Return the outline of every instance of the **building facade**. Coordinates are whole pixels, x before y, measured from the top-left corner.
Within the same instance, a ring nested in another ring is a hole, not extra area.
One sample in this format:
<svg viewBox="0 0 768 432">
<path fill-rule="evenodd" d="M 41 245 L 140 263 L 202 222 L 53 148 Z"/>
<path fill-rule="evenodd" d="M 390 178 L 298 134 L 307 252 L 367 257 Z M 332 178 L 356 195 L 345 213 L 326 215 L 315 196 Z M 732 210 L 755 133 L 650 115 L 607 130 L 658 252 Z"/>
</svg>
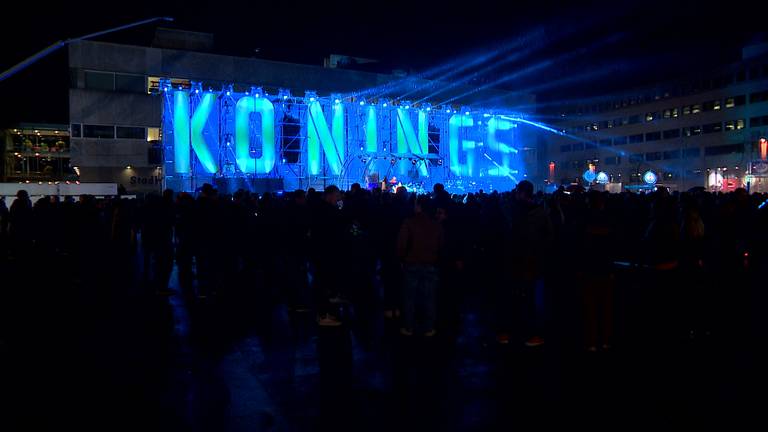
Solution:
<svg viewBox="0 0 768 432">
<path fill-rule="evenodd" d="M 725 191 L 748 185 L 753 191 L 766 191 L 764 140 L 768 132 L 768 56 L 765 46 L 745 48 L 743 60 L 697 80 L 674 83 L 603 98 L 588 104 L 571 105 L 561 108 L 555 123 L 564 134 L 548 136 L 546 145 L 550 176 L 544 182 L 557 184 L 592 183 L 585 180 L 593 177 L 587 171 L 606 173 L 608 180 L 616 186 L 631 187 L 645 184 L 643 175 L 649 171 L 655 174 L 659 185 L 664 185 L 674 190 L 687 190 L 693 187 L 704 187 L 714 191 Z"/>
</svg>

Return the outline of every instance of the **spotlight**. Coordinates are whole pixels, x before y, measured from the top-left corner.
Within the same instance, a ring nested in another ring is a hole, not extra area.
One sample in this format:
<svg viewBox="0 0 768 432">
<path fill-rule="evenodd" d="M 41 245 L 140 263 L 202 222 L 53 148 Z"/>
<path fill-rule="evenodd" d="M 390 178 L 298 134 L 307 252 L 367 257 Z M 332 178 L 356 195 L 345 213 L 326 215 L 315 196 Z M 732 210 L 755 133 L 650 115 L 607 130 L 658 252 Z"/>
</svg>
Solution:
<svg viewBox="0 0 768 432">
<path fill-rule="evenodd" d="M 383 107 L 387 107 L 387 103 L 385 103 L 387 102 L 383 103 Z"/>
<path fill-rule="evenodd" d="M 339 99 L 335 99 L 335 103 L 338 104 L 340 103 L 340 100 Z"/>
<path fill-rule="evenodd" d="M 364 106 L 365 105 L 365 101 L 360 101 L 359 104 L 360 106 Z"/>
</svg>

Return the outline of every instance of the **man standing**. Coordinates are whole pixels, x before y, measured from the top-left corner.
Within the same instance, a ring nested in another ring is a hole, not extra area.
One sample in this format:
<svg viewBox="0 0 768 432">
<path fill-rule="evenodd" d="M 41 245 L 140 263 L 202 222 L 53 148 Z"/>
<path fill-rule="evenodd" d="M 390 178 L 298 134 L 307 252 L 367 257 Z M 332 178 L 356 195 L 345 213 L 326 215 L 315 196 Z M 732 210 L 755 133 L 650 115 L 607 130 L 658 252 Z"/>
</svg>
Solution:
<svg viewBox="0 0 768 432">
<path fill-rule="evenodd" d="M 318 324 L 322 326 L 337 326 L 341 324 L 337 316 L 332 313 L 332 299 L 339 296 L 342 282 L 339 265 L 347 262 L 344 258 L 345 248 L 345 225 L 339 203 L 341 196 L 340 190 L 334 184 L 325 188 L 323 199 L 314 210 L 310 234 L 312 248 L 314 268 L 314 286 L 317 302 Z"/>
<path fill-rule="evenodd" d="M 405 280 L 401 334 L 411 336 L 415 330 L 423 331 L 425 336 L 431 337 L 435 335 L 436 305 L 436 289 L 438 282 L 438 271 L 437 267 L 439 256 L 443 243 L 443 235 L 442 226 L 435 220 L 433 206 L 428 196 L 419 196 L 416 202 L 414 215 L 406 219 L 401 228 L 398 238 L 398 253 L 403 263 L 405 272 Z M 421 319 L 416 319 L 419 312 Z"/>
<path fill-rule="evenodd" d="M 553 229 L 546 210 L 534 201 L 533 192 L 534 188 L 531 182 L 524 180 L 519 182 L 513 193 L 512 201 L 505 212 L 509 226 L 508 252 L 512 289 L 519 295 L 523 324 L 529 337 L 526 346 L 539 346 L 543 344 L 542 331 L 544 293 L 543 278 L 543 265 L 553 237 Z"/>
</svg>

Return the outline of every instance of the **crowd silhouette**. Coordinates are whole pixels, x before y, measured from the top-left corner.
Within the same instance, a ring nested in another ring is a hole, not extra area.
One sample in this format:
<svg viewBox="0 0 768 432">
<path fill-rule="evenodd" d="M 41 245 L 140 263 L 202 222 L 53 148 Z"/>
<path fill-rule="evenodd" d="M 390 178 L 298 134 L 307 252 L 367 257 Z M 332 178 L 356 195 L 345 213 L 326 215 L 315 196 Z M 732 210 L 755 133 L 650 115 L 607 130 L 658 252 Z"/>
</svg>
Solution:
<svg viewBox="0 0 768 432">
<path fill-rule="evenodd" d="M 116 298 L 119 290 L 138 290 L 137 298 L 179 298 L 193 307 L 228 300 L 243 309 L 262 302 L 284 308 L 290 315 L 309 317 L 318 332 L 341 331 L 367 321 L 384 322 L 399 339 L 420 345 L 469 337 L 485 339 L 489 345 L 535 351 L 551 345 L 586 355 L 643 347 L 665 348 L 683 343 L 716 343 L 723 347 L 764 337 L 766 297 L 760 272 L 768 263 L 768 196 L 739 189 L 731 193 L 688 192 L 612 193 L 563 187 L 550 194 L 535 192 L 532 183 L 523 180 L 512 192 L 450 194 L 438 183 L 431 194 L 418 196 L 399 187 L 396 191 L 363 189 L 358 183 L 345 192 L 334 186 L 314 190 L 259 194 L 241 190 L 227 196 L 206 183 L 196 194 L 168 191 L 140 199 L 79 197 L 43 197 L 32 203 L 26 191 L 20 190 L 10 206 L 0 201 L 0 259 L 5 270 L 15 275 L 17 291 L 28 279 L 62 300 L 84 286 L 85 303 L 97 310 Z M 18 303 L 12 295 L 5 303 L 0 341 L 13 347 L 15 316 Z M 466 334 L 468 317 L 482 322 L 485 335 Z M 63 262 L 57 275 L 46 275 L 46 262 Z M 321 342 L 317 350 L 337 350 L 339 346 Z M 30 304 L 39 304 L 40 299 L 20 295 Z M 60 324 L 74 318 L 60 311 Z M 254 306 L 253 315 L 266 309 Z"/>
<path fill-rule="evenodd" d="M 417 196 L 400 187 L 396 191 L 366 190 L 355 184 L 345 193 L 334 186 L 316 190 L 258 194 L 240 190 L 230 196 L 221 194 L 208 183 L 196 195 L 165 190 L 162 195 L 149 194 L 143 200 L 81 196 L 76 203 L 72 198 L 44 197 L 33 203 L 22 189 L 9 208 L 0 204 L 2 252 L 5 259 L 26 260 L 34 257 L 74 256 L 87 269 L 86 257 L 105 254 L 128 267 L 132 256 L 141 256 L 142 265 L 130 271 L 142 273 L 144 285 L 160 295 L 176 294 L 169 284 L 174 265 L 178 268 L 178 289 L 200 300 L 233 290 L 243 273 L 262 272 L 261 283 L 277 291 L 281 300 L 293 311 L 315 313 L 320 326 L 339 326 L 345 304 L 373 312 L 377 303 L 387 319 L 399 320 L 401 335 L 436 335 L 439 325 L 456 332 L 459 328 L 462 297 L 475 289 L 492 305 L 498 343 L 509 344 L 511 335 L 523 336 L 528 346 L 539 346 L 552 311 L 547 308 L 551 294 L 564 290 L 581 290 L 585 349 L 611 348 L 613 333 L 613 301 L 617 273 L 632 270 L 648 279 L 648 289 L 659 290 L 675 325 L 669 331 L 712 332 L 723 315 L 716 311 L 717 287 L 749 285 L 750 270 L 765 264 L 768 209 L 760 206 L 767 197 L 741 189 L 727 194 L 698 191 L 671 194 L 664 189 L 644 194 L 558 189 L 554 194 L 535 193 L 532 183 L 522 180 L 514 191 L 452 195 L 437 183 L 432 194 Z"/>
</svg>

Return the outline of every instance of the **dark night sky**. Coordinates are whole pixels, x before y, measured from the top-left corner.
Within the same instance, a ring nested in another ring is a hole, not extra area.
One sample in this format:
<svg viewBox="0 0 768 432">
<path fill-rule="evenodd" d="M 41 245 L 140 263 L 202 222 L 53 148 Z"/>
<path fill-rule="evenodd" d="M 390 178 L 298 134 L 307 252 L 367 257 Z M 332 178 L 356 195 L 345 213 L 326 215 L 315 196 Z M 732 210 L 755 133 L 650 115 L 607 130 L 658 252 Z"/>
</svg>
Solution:
<svg viewBox="0 0 768 432">
<path fill-rule="evenodd" d="M 179 2 L 148 2 L 143 0 L 122 3 L 118 11 L 108 3 L 68 3 L 59 10 L 50 9 L 14 12 L 2 20 L 0 68 L 5 69 L 56 40 L 97 31 L 152 16 L 165 15 L 177 18 L 170 26 L 215 33 L 216 51 L 252 57 L 257 47 L 261 58 L 317 64 L 330 52 L 378 59 L 392 66 L 416 72 L 466 53 L 487 50 L 541 27 L 547 28 L 546 45 L 524 61 L 496 71 L 488 79 L 589 45 L 621 33 L 619 41 L 580 55 L 529 78 L 509 83 L 511 89 L 534 86 L 608 67 L 617 72 L 549 90 L 545 98 L 595 96 L 605 92 L 706 70 L 737 59 L 744 43 L 763 40 L 765 24 L 758 6 L 739 0 L 710 5 L 692 1 L 675 2 L 654 0 L 632 3 L 618 1 L 560 2 L 550 0 L 449 3 L 408 1 L 313 2 L 314 7 L 291 1 L 231 3 L 222 0 L 193 6 Z M 67 84 L 65 50 L 0 84 L 0 126 L 23 121 L 67 122 L 66 101 Z M 154 26 L 122 32 L 103 40 L 142 44 L 150 43 Z M 583 28 L 563 40 L 557 38 L 557 33 L 581 24 Z"/>
</svg>

